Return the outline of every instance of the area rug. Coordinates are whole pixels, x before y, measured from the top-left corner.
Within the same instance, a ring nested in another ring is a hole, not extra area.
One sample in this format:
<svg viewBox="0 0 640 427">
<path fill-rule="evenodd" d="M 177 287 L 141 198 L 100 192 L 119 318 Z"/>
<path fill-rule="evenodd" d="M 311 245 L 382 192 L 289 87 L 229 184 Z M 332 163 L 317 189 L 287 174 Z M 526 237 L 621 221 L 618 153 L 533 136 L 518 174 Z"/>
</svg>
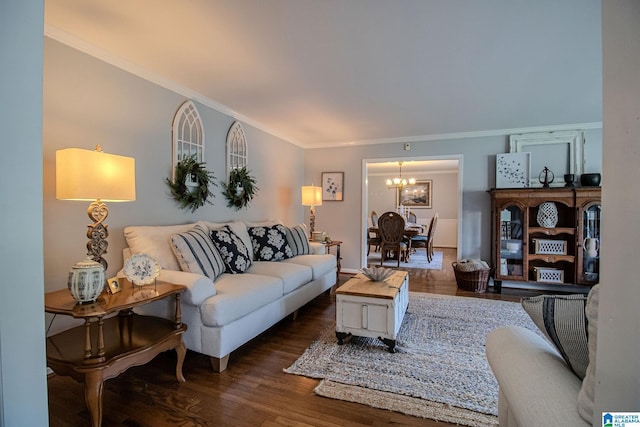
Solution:
<svg viewBox="0 0 640 427">
<path fill-rule="evenodd" d="M 505 325 L 518 325 L 540 333 L 519 303 L 467 297 L 459 297 L 410 292 L 410 302 L 397 339 L 397 353 L 389 353 L 386 346 L 377 339 L 354 337 L 341 346 L 337 345 L 334 325 L 323 332 L 294 364 L 283 371 L 287 373 L 322 379 L 315 392 L 322 396 L 355 402 L 420 417 L 470 426 L 497 426 L 498 385 L 485 357 L 485 343 L 487 334 L 492 330 Z"/>
<path fill-rule="evenodd" d="M 427 261 L 426 252 L 424 249 L 419 249 L 409 257 L 409 262 L 400 262 L 400 267 L 409 268 L 420 268 L 425 269 L 440 270 L 442 269 L 443 253 L 439 251 L 434 251 L 434 254 L 430 263 Z M 375 252 L 371 251 L 368 257 L 368 265 L 380 265 L 381 257 L 380 252 Z M 397 267 L 397 260 L 385 260 L 385 267 Z"/>
</svg>

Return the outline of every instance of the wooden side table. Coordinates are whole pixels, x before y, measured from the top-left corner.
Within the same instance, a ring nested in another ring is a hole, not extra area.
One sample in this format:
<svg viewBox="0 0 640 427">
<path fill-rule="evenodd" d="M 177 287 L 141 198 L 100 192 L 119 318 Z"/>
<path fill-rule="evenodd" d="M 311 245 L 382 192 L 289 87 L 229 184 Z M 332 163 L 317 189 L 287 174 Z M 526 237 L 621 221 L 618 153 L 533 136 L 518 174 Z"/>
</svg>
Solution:
<svg viewBox="0 0 640 427">
<path fill-rule="evenodd" d="M 92 426 L 99 427 L 102 422 L 102 406 L 103 384 L 105 380 L 116 377 L 130 367 L 146 364 L 160 353 L 174 348 L 177 354 L 176 377 L 179 382 L 186 382 L 181 369 L 187 352 L 181 337 L 188 327 L 181 322 L 180 297 L 186 287 L 163 282 L 139 287 L 126 282 L 121 292 L 112 295 L 103 293 L 95 303 L 87 304 L 78 304 L 66 289 L 45 294 L 45 312 L 66 315 L 84 319 L 84 325 L 61 332 L 46 339 L 47 364 L 57 374 L 70 376 L 85 384 L 85 400 L 90 413 Z M 175 296 L 175 317 L 173 321 L 156 317 L 136 315 L 131 309 L 171 296 Z M 105 319 L 105 316 L 113 313 L 119 314 Z"/>
<path fill-rule="evenodd" d="M 339 277 L 341 270 L 341 247 L 342 241 L 334 240 L 322 242 L 327 250 L 327 253 L 331 253 L 331 247 L 336 247 L 337 272 L 336 275 L 336 284 L 340 283 L 339 282 Z"/>
</svg>

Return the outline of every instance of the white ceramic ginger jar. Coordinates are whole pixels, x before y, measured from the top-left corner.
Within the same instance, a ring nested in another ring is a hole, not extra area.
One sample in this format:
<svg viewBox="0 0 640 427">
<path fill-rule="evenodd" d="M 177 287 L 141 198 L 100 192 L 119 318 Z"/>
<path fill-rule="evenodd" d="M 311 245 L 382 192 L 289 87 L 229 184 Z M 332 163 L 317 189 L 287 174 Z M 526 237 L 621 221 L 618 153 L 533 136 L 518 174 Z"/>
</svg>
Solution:
<svg viewBox="0 0 640 427">
<path fill-rule="evenodd" d="M 69 273 L 68 282 L 68 288 L 74 299 L 80 303 L 88 303 L 95 302 L 98 297 L 104 288 L 105 284 L 105 274 L 104 267 L 99 263 L 89 258 L 75 264 Z"/>
</svg>

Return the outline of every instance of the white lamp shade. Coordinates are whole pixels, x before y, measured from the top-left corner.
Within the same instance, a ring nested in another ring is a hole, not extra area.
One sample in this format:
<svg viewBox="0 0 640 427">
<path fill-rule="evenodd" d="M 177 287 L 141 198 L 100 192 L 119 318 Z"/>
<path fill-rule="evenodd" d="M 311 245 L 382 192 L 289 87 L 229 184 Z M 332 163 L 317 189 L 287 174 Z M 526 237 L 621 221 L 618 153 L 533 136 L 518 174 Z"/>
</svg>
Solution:
<svg viewBox="0 0 640 427">
<path fill-rule="evenodd" d="M 322 188 L 318 186 L 301 186 L 302 206 L 322 206 Z"/>
<path fill-rule="evenodd" d="M 62 200 L 72 200 L 91 201 L 99 199 L 108 202 L 117 202 L 132 201 L 136 199 L 135 180 L 135 158 L 109 154 L 99 151 L 74 148 L 69 148 L 56 151 L 56 198 Z"/>
</svg>

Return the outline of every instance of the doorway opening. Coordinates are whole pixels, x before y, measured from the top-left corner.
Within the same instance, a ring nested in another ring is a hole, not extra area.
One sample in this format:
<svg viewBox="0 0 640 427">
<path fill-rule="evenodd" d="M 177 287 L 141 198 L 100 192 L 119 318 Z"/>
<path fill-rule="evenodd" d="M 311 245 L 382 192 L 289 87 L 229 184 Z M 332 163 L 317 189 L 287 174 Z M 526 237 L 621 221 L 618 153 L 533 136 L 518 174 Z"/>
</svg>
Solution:
<svg viewBox="0 0 640 427">
<path fill-rule="evenodd" d="M 399 201 L 398 189 L 386 184 L 387 179 L 396 177 L 400 174 L 398 162 L 402 162 L 402 176 L 407 179 L 414 178 L 419 186 L 428 180 L 431 192 L 429 201 L 421 200 L 416 203 L 410 203 L 408 208 L 420 224 L 428 225 L 431 218 L 436 211 L 439 215 L 437 232 L 434 241 L 436 246 L 455 248 L 458 259 L 460 257 L 462 216 L 462 172 L 463 155 L 423 156 L 400 158 L 385 158 L 363 159 L 361 225 L 362 223 L 361 242 L 361 268 L 367 267 L 367 244 L 368 230 L 371 225 L 370 214 L 372 210 L 380 214 L 391 210 L 395 211 L 406 209 Z"/>
</svg>

